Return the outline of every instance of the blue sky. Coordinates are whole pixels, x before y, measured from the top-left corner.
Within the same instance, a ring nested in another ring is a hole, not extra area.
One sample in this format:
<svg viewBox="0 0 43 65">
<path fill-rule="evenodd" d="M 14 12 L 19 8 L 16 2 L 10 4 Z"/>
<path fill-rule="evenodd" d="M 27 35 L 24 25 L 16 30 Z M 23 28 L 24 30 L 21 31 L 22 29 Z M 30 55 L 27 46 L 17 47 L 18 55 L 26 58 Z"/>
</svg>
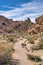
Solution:
<svg viewBox="0 0 43 65">
<path fill-rule="evenodd" d="M 0 15 L 2 15 L 8 18 L 12 18 L 14 20 L 24 20 L 28 18 L 30 18 L 34 23 L 35 18 L 41 15 L 43 15 L 43 0 L 0 0 Z"/>
</svg>

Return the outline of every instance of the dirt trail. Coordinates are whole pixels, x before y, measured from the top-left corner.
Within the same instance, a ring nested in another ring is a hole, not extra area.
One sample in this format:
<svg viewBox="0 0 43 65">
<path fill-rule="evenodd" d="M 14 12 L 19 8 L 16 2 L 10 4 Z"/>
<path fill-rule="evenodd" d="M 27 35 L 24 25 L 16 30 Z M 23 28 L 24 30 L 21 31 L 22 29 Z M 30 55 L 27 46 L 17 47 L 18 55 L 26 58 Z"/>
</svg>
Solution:
<svg viewBox="0 0 43 65">
<path fill-rule="evenodd" d="M 15 52 L 13 53 L 12 54 L 13 59 L 17 59 L 20 60 L 20 65 L 33 65 L 33 62 L 29 60 L 28 61 L 27 54 L 27 50 L 24 48 L 23 48 L 21 44 L 25 42 L 27 40 L 23 38 L 22 39 L 18 39 L 18 43 L 17 41 L 14 45 Z"/>
</svg>

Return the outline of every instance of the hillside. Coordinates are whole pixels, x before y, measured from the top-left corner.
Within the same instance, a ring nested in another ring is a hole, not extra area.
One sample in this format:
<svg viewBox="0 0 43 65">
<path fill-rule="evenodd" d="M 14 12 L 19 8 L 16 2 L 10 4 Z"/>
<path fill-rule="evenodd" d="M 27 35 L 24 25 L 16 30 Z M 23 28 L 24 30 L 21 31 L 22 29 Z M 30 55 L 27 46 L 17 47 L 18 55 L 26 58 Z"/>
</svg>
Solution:
<svg viewBox="0 0 43 65">
<path fill-rule="evenodd" d="M 0 33 L 12 33 L 13 32 L 14 33 L 16 31 L 24 33 L 24 32 L 28 34 L 35 34 L 39 33 L 43 31 L 43 15 L 38 17 L 38 18 L 35 19 L 35 23 L 32 23 L 29 17 L 27 20 L 23 21 L 14 21 L 11 19 L 9 19 L 5 17 L 0 15 Z"/>
<path fill-rule="evenodd" d="M 3 16 L 0 16 L 0 65 L 43 65 L 43 15 L 35 19 L 35 23 L 32 23 L 29 17 L 27 20 L 23 21 L 14 21 L 11 19 L 9 19 Z"/>
<path fill-rule="evenodd" d="M 9 19 L 3 16 L 0 16 L 0 34 L 2 30 L 3 32 L 1 33 L 6 32 L 7 34 L 7 30 L 9 32 L 15 32 L 15 30 L 23 32 L 27 31 L 27 30 L 32 24 L 31 20 L 28 18 L 27 20 L 23 21 L 14 21 L 11 19 Z"/>
</svg>

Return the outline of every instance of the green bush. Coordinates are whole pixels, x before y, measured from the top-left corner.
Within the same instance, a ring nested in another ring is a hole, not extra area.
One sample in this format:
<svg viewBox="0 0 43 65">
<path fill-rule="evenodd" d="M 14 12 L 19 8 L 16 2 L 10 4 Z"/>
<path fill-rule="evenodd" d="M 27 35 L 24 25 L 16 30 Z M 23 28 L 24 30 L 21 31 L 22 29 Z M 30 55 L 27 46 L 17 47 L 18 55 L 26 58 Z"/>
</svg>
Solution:
<svg viewBox="0 0 43 65">
<path fill-rule="evenodd" d="M 28 40 L 30 43 L 34 44 L 34 41 L 33 37 L 29 37 Z"/>
</svg>

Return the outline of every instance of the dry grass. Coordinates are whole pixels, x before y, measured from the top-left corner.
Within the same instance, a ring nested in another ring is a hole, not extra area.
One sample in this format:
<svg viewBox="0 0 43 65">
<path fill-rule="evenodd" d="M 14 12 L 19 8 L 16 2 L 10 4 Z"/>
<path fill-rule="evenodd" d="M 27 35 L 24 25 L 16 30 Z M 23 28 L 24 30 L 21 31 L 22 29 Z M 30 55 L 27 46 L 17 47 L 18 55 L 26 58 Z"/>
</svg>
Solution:
<svg viewBox="0 0 43 65">
<path fill-rule="evenodd" d="M 2 64 L 8 64 L 11 58 L 11 54 L 13 47 L 13 43 L 10 42 L 9 44 L 9 42 L 5 43 L 3 42 L 2 44 L 0 41 L 0 64 L 4 65 Z"/>
<path fill-rule="evenodd" d="M 38 43 L 35 43 L 38 45 L 34 45 L 30 48 L 33 50 L 38 50 L 43 49 L 43 39 L 41 37 Z M 38 40 L 37 38 L 36 42 Z"/>
<path fill-rule="evenodd" d="M 35 35 L 30 35 L 25 38 L 32 44 L 34 44 L 34 40 L 37 40 L 39 36 L 34 34 Z"/>
<path fill-rule="evenodd" d="M 12 49 L 13 45 L 10 41 L 10 44 L 9 42 L 7 43 L 0 43 L 0 52 L 3 53 L 7 53 L 8 52 Z"/>
<path fill-rule="evenodd" d="M 7 41 L 12 42 L 16 42 L 17 40 L 17 39 L 16 35 L 12 34 L 8 34 L 6 37 Z"/>
</svg>

